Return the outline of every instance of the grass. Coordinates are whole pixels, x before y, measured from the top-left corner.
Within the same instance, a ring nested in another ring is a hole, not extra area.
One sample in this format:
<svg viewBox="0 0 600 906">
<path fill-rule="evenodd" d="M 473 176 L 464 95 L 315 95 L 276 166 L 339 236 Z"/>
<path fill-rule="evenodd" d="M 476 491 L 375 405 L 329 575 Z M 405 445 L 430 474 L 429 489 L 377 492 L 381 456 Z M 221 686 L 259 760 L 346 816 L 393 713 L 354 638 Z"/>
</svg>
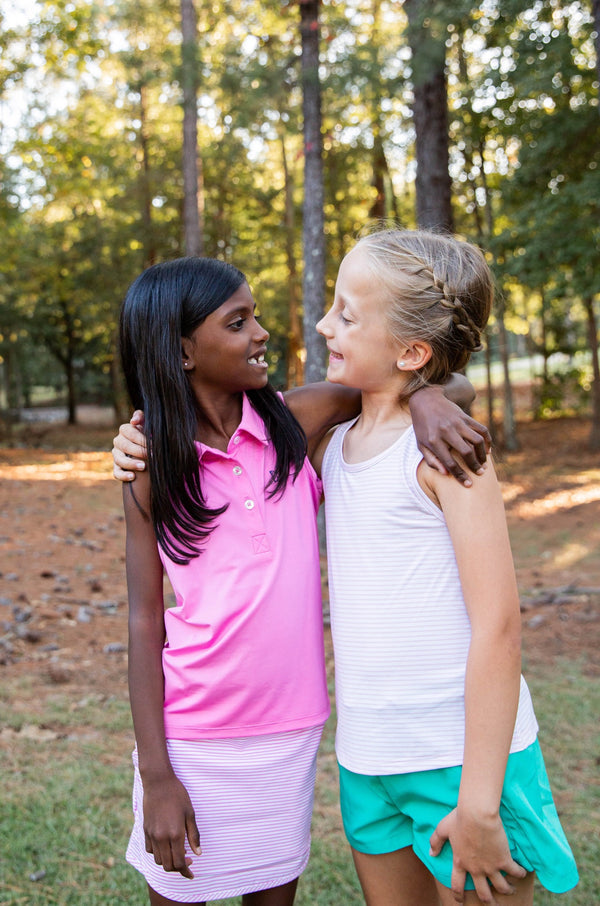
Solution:
<svg viewBox="0 0 600 906">
<path fill-rule="evenodd" d="M 141 906 L 147 902 L 144 882 L 125 864 L 124 855 L 130 824 L 129 716 L 124 702 L 104 702 L 92 697 L 78 719 L 77 732 L 47 740 L 14 735 L 9 746 L 3 746 L 3 794 L 0 809 L 0 838 L 3 842 L 0 863 L 0 901 L 7 906 L 116 906 L 123 903 Z M 527 671 L 541 727 L 542 745 L 561 816 L 580 867 L 581 883 L 573 892 L 559 897 L 538 889 L 535 906 L 589 906 L 600 901 L 600 884 L 596 867 L 600 861 L 600 788 L 597 772 L 599 692 L 597 680 L 585 675 L 585 662 L 561 660 L 548 667 L 537 666 Z M 351 906 L 363 903 L 342 831 L 337 807 L 336 774 L 333 750 L 333 724 L 327 728 L 321 752 L 311 862 L 301 881 L 297 901 L 298 906 Z M 12 726 L 32 725 L 40 715 L 23 712 L 13 715 Z M 54 721 L 59 703 L 56 699 L 51 704 Z M 92 733 L 83 734 L 84 722 Z"/>
</svg>

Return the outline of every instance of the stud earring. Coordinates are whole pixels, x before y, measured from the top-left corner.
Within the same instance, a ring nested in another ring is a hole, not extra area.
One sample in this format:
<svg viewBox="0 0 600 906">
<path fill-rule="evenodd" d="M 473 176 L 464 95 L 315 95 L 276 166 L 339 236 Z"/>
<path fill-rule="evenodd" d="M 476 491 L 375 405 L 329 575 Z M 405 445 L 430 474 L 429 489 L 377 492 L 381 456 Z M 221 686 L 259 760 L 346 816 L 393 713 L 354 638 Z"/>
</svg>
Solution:
<svg viewBox="0 0 600 906">
<path fill-rule="evenodd" d="M 406 364 L 405 361 L 400 361 L 398 364 L 399 368 L 404 368 Z"/>
</svg>

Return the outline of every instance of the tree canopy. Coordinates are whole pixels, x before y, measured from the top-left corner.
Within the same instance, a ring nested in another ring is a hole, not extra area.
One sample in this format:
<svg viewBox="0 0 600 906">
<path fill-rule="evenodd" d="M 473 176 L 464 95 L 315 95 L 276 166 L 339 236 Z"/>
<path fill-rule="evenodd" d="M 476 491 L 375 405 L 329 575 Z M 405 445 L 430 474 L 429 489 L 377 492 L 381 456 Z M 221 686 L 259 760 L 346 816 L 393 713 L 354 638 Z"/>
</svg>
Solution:
<svg viewBox="0 0 600 906">
<path fill-rule="evenodd" d="M 73 406 L 78 393 L 116 401 L 115 342 L 118 309 L 129 283 L 148 263 L 186 253 L 185 218 L 197 214 L 202 253 L 232 261 L 246 273 L 272 338 L 270 357 L 275 384 L 302 379 L 302 274 L 310 276 L 319 229 L 324 237 L 323 281 L 329 304 L 338 263 L 365 225 L 376 218 L 416 227 L 432 198 L 443 201 L 433 218 L 484 248 L 495 271 L 502 302 L 488 333 L 493 356 L 500 316 L 513 345 L 539 352 L 546 364 L 557 351 L 578 367 L 578 384 L 590 384 L 593 374 L 600 221 L 600 113 L 598 103 L 598 4 L 560 0 L 488 0 L 448 5 L 435 0 L 332 0 L 297 2 L 135 0 L 30 1 L 20 12 L 0 0 L 1 213 L 4 253 L 0 267 L 0 346 L 3 406 L 19 406 L 39 384 L 68 388 Z M 199 196 L 191 205 L 184 161 L 184 118 L 196 109 L 196 175 Z M 307 142 L 305 129 L 311 86 L 319 87 L 311 103 L 320 105 L 318 135 Z M 433 139 L 423 133 L 432 116 L 435 92 L 435 140 L 445 143 L 433 159 Z M 316 290 L 304 279 L 304 304 L 310 322 Z M 302 61 L 311 34 L 316 57 L 308 70 Z M 181 8 L 189 14 L 182 38 Z M 317 150 L 321 170 L 310 169 Z"/>
</svg>

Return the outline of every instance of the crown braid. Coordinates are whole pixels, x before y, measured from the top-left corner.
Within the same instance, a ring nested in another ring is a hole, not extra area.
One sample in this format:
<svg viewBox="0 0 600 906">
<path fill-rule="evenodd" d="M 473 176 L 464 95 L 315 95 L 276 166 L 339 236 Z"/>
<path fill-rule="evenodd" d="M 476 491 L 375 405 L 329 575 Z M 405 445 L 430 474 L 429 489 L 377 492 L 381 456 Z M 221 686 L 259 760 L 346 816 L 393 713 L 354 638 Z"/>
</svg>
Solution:
<svg viewBox="0 0 600 906">
<path fill-rule="evenodd" d="M 403 254 L 414 262 L 414 265 L 404 264 L 404 270 L 415 277 L 423 277 L 429 282 L 429 286 L 424 286 L 422 291 L 432 293 L 440 297 L 431 301 L 427 307 L 432 308 L 437 304 L 452 313 L 452 322 L 455 328 L 462 335 L 462 340 L 471 353 L 483 349 L 481 341 L 481 330 L 468 313 L 461 298 L 449 287 L 448 283 L 437 278 L 430 263 L 409 248 L 402 248 Z"/>
<path fill-rule="evenodd" d="M 377 231 L 362 237 L 357 244 L 367 252 L 374 278 L 385 288 L 387 321 L 392 336 L 401 343 L 419 339 L 431 346 L 432 356 L 424 366 L 412 374 L 404 389 L 404 395 L 408 396 L 424 384 L 445 382 L 451 372 L 463 370 L 473 352 L 481 349 L 481 335 L 489 316 L 493 297 L 493 280 L 484 256 L 476 246 L 443 234 L 420 230 L 413 231 L 392 229 Z"/>
</svg>

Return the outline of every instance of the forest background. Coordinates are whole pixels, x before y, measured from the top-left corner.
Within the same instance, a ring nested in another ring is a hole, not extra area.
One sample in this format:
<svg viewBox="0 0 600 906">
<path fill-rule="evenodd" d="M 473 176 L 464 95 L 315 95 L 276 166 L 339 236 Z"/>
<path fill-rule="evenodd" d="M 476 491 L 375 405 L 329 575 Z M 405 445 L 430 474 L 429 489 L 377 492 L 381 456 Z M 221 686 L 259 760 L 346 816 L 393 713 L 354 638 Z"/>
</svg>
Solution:
<svg viewBox="0 0 600 906">
<path fill-rule="evenodd" d="M 0 0 L 0 688 L 0 900 L 8 906 L 142 906 L 147 900 L 143 882 L 124 860 L 129 831 L 132 731 L 127 692 L 127 609 L 121 488 L 111 478 L 113 425 L 128 415 L 116 351 L 118 310 L 128 285 L 147 264 L 198 252 L 232 261 L 246 272 L 270 334 L 270 378 L 280 388 L 323 376 L 324 351 L 312 326 L 332 297 L 338 263 L 363 228 L 377 221 L 450 230 L 484 248 L 499 289 L 484 348 L 467 368 L 478 394 L 473 415 L 492 425 L 521 598 L 524 661 L 557 804 L 578 862 L 582 881 L 564 898 L 536 889 L 538 906 L 600 904 L 598 721 L 600 702 L 600 374 L 598 362 L 598 242 L 600 230 L 600 2 L 421 0 L 264 0 Z M 297 906 L 359 906 L 363 901 L 340 823 L 332 718 L 320 751 L 311 860 L 300 884 Z M 333 654 L 326 624 L 328 674 L 333 691 Z"/>
<path fill-rule="evenodd" d="M 374 221 L 449 229 L 485 248 L 500 290 L 483 353 L 474 359 L 470 374 L 476 385 L 489 385 L 487 419 L 510 450 L 518 446 L 512 383 L 525 375 L 535 386 L 526 403 L 530 415 L 581 412 L 591 417 L 590 444 L 600 448 L 600 378 L 597 347 L 598 245 L 600 218 L 599 3 L 519 0 L 443 3 L 432 0 L 339 0 L 288 2 L 161 0 L 30 0 L 16 8 L 5 0 L 0 5 L 0 226 L 4 243 L 0 268 L 0 406 L 9 421 L 24 408 L 62 400 L 73 423 L 78 403 L 110 404 L 118 421 L 127 413 L 116 350 L 118 309 L 128 285 L 145 266 L 161 259 L 197 252 L 230 260 L 246 272 L 269 332 L 271 377 L 280 388 L 323 376 L 324 350 L 312 327 L 332 297 L 337 265 L 363 228 Z"/>
</svg>

